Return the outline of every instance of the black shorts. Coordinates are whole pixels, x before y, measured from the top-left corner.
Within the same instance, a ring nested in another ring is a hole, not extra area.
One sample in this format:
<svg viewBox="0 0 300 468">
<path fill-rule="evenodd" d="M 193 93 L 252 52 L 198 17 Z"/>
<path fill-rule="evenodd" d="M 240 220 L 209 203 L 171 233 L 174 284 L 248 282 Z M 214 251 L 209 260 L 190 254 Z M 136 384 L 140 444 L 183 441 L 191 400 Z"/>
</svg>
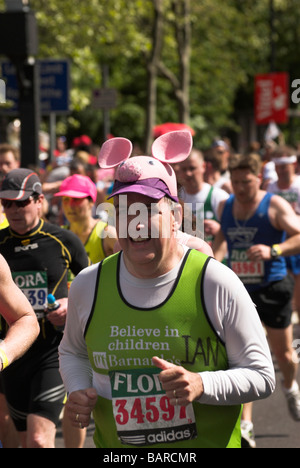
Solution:
<svg viewBox="0 0 300 468">
<path fill-rule="evenodd" d="M 30 353 L 30 360 L 27 354 L 22 358 L 18 360 L 5 369 L 1 376 L 2 378 L 2 384 L 11 416 L 18 431 L 23 432 L 27 430 L 27 416 L 30 414 L 35 414 L 50 420 L 57 426 L 62 409 L 66 393 L 59 371 L 58 353 L 57 346 L 50 350 L 49 349 L 36 353 Z"/>
<path fill-rule="evenodd" d="M 250 292 L 250 295 L 256 307 L 261 320 L 265 326 L 276 329 L 285 329 L 291 324 L 292 310 L 292 302 L 294 287 L 294 282 L 291 276 L 289 275 L 280 281 L 272 283 L 266 287 L 254 292 Z"/>
</svg>

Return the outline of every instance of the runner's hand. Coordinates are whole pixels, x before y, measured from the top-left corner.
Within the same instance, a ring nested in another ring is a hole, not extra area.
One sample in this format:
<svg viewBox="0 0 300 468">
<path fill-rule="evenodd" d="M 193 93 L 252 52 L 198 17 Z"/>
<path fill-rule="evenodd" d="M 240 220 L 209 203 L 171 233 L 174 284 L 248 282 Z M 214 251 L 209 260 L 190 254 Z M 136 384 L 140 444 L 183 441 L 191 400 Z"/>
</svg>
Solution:
<svg viewBox="0 0 300 468">
<path fill-rule="evenodd" d="M 253 246 L 249 249 L 247 251 L 248 258 L 252 261 L 271 260 L 271 247 L 266 245 L 259 244 Z"/>
<path fill-rule="evenodd" d="M 96 389 L 92 388 L 88 388 L 88 389 L 76 391 L 70 394 L 66 404 L 65 409 L 71 422 L 74 427 L 84 428 L 88 426 L 90 422 L 91 414 L 97 402 L 98 397 Z"/>
<path fill-rule="evenodd" d="M 60 303 L 60 307 L 58 309 L 51 311 L 47 313 L 47 319 L 55 326 L 64 326 L 66 321 L 67 310 L 68 306 L 68 298 L 61 298 L 56 301 Z"/>
<path fill-rule="evenodd" d="M 192 402 L 199 399 L 202 395 L 204 391 L 202 379 L 198 373 L 191 372 L 180 366 L 175 365 L 157 357 L 152 357 L 152 363 L 163 371 L 158 375 L 162 385 L 162 388 L 166 391 L 167 396 L 173 405 L 186 406 Z"/>
<path fill-rule="evenodd" d="M 204 220 L 204 231 L 206 235 L 210 235 L 215 237 L 219 232 L 221 227 L 220 223 L 216 222 L 218 221 L 210 220 Z"/>
</svg>

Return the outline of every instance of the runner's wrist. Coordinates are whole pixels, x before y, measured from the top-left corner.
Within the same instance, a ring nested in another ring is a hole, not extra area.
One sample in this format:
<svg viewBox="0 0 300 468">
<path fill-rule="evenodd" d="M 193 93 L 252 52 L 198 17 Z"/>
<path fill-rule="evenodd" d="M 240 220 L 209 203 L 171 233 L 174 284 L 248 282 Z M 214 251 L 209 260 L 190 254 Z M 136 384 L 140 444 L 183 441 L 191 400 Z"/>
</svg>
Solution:
<svg viewBox="0 0 300 468">
<path fill-rule="evenodd" d="M 274 259 L 275 259 L 281 256 L 282 254 L 282 250 L 279 244 L 275 244 L 271 246 L 271 258 Z"/>
<path fill-rule="evenodd" d="M 6 354 L 2 348 L 0 348 L 0 372 L 2 372 L 9 364 L 9 362 Z"/>
</svg>

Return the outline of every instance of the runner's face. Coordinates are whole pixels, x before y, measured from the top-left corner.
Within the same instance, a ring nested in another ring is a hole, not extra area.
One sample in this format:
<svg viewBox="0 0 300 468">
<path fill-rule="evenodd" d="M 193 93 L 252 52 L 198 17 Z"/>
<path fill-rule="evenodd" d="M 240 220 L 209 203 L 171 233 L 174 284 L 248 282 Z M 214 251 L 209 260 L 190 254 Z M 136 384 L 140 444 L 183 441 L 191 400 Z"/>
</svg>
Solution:
<svg viewBox="0 0 300 468">
<path fill-rule="evenodd" d="M 197 153 L 192 153 L 186 160 L 179 164 L 178 163 L 177 169 L 178 179 L 180 182 L 188 192 L 193 191 L 198 191 L 200 186 L 203 182 L 205 170 L 205 162 L 201 159 Z"/>
<path fill-rule="evenodd" d="M 91 214 L 91 210 L 93 203 L 87 198 L 81 198 L 63 197 L 63 210 L 66 217 L 70 223 L 75 222 L 83 221 L 87 218 L 89 218 Z"/>
<path fill-rule="evenodd" d="M 3 153 L 0 154 L 0 175 L 4 175 L 8 174 L 11 170 L 16 169 L 20 166 L 20 163 L 15 159 L 14 154 L 10 151 Z"/>
<path fill-rule="evenodd" d="M 44 196 L 40 195 L 37 201 L 31 198 L 26 206 L 19 206 L 15 203 L 10 204 L 12 205 L 4 208 L 9 224 L 12 230 L 22 235 L 26 233 L 32 229 L 38 224 L 42 211 L 42 207 Z"/>
<path fill-rule="evenodd" d="M 240 169 L 232 171 L 231 177 L 232 185 L 234 193 L 238 201 L 245 204 L 250 203 L 255 200 L 257 194 L 260 188 L 261 181 L 260 177 L 257 176 L 247 169 Z"/>
<path fill-rule="evenodd" d="M 279 181 L 285 182 L 290 180 L 294 175 L 296 171 L 296 164 L 284 164 L 280 165 L 280 164 L 275 166 Z"/>
<path fill-rule="evenodd" d="M 120 245 L 124 253 L 124 257 L 126 265 L 130 272 L 136 276 L 143 277 L 155 277 L 168 272 L 168 265 L 171 259 L 170 251 L 172 246 L 177 244 L 174 233 L 175 229 L 175 218 L 170 206 L 164 198 L 158 201 L 143 195 L 135 194 L 129 194 L 116 197 L 114 201 L 116 212 L 116 216 L 117 232 Z"/>
</svg>

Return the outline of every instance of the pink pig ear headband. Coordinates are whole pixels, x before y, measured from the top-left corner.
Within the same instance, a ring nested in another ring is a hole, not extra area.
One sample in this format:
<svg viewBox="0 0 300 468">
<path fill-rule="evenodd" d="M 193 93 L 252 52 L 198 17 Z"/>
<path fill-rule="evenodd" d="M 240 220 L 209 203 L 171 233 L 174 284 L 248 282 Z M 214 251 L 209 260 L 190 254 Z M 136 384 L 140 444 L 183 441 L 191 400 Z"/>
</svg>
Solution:
<svg viewBox="0 0 300 468">
<path fill-rule="evenodd" d="M 191 153 L 193 142 L 190 131 L 173 131 L 165 134 L 156 139 L 152 146 L 152 156 L 139 156 L 130 158 L 132 151 L 132 144 L 128 139 L 122 138 L 114 138 L 105 142 L 102 147 L 99 154 L 99 164 L 102 169 L 117 167 L 115 177 L 115 181 L 111 197 L 124 193 L 138 193 L 158 200 L 166 196 L 177 202 L 177 183 L 175 173 L 173 169 L 170 165 L 184 161 Z"/>
</svg>

